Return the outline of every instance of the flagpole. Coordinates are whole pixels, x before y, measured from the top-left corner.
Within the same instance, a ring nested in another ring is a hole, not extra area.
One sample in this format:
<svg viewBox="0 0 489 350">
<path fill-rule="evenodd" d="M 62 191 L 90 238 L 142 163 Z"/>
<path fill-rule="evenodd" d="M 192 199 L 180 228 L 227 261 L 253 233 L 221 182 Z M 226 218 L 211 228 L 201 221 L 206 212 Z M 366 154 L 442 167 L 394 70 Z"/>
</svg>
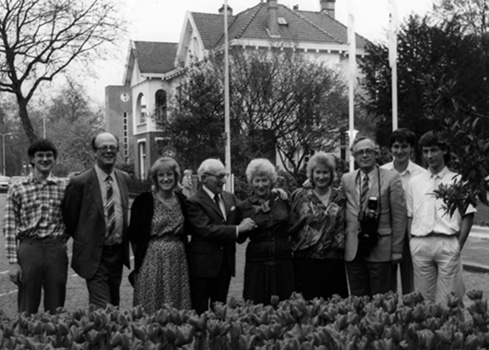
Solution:
<svg viewBox="0 0 489 350">
<path fill-rule="evenodd" d="M 392 82 L 391 80 L 392 90 L 392 130 L 396 130 L 398 127 L 398 97 L 397 74 L 397 43 L 398 25 L 398 21 L 397 0 L 389 0 L 390 23 L 389 36 L 389 64 L 391 68 L 391 74 Z"/>
<path fill-rule="evenodd" d="M 356 131 L 354 128 L 354 90 L 356 78 L 356 43 L 355 39 L 354 18 L 353 0 L 349 0 L 348 5 L 349 9 L 348 18 L 348 31 L 349 53 L 349 129 L 348 133 L 349 139 L 349 148 L 351 148 L 356 135 Z M 350 152 L 349 163 L 350 171 L 354 171 L 354 158 Z"/>
<path fill-rule="evenodd" d="M 229 91 L 229 61 L 228 38 L 228 7 L 227 0 L 225 0 L 224 3 L 224 109 L 225 131 L 225 165 L 226 171 L 229 175 L 226 181 L 226 189 L 231 192 L 233 192 L 232 186 L 231 165 L 231 149 L 230 126 L 230 114 Z"/>
</svg>

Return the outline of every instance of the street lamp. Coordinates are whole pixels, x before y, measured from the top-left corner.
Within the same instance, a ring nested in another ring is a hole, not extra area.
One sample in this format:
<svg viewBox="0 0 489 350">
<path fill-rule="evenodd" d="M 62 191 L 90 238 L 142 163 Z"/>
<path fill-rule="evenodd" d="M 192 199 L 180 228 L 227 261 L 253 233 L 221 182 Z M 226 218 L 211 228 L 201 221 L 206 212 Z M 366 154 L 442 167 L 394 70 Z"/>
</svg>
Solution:
<svg viewBox="0 0 489 350">
<path fill-rule="evenodd" d="M 3 175 L 6 175 L 6 170 L 5 153 L 5 137 L 8 136 L 12 135 L 12 133 L 0 133 L 0 135 L 2 138 L 2 165 Z"/>
</svg>

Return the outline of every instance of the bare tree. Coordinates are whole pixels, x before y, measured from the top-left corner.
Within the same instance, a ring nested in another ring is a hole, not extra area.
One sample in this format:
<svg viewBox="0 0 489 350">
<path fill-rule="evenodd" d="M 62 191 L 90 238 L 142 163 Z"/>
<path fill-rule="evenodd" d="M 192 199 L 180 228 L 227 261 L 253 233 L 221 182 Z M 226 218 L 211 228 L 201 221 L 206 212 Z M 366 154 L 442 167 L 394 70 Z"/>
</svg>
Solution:
<svg viewBox="0 0 489 350">
<path fill-rule="evenodd" d="M 19 116 L 24 130 L 30 142 L 34 141 L 37 137 L 28 113 L 28 105 L 43 82 L 50 82 L 58 74 L 65 71 L 67 67 L 76 61 L 86 61 L 91 54 L 103 53 L 105 43 L 113 43 L 126 30 L 123 21 L 118 17 L 115 3 L 110 0 L 0 0 L 0 91 L 14 94 L 19 108 Z"/>
<path fill-rule="evenodd" d="M 487 33 L 489 26 L 489 0 L 439 0 L 434 2 L 433 13 L 434 18 L 440 22 L 452 21 L 458 23 L 464 32 L 467 33 L 479 35 L 484 35 Z"/>
</svg>

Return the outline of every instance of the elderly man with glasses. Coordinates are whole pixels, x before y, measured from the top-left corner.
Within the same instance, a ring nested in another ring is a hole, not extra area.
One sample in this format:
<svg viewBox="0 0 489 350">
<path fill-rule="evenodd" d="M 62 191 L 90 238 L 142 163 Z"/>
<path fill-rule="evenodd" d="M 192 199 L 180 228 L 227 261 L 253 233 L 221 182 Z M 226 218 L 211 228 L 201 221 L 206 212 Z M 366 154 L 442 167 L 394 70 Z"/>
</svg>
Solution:
<svg viewBox="0 0 489 350">
<path fill-rule="evenodd" d="M 104 132 L 99 134 L 92 139 L 92 147 L 97 161 L 93 168 L 72 178 L 66 190 L 62 206 L 64 220 L 68 233 L 73 239 L 73 250 L 72 267 L 77 274 L 86 280 L 89 296 L 89 303 L 94 305 L 98 308 L 104 308 L 109 304 L 119 307 L 120 297 L 120 287 L 122 279 L 123 265 L 129 266 L 129 241 L 127 236 L 129 189 L 130 178 L 128 174 L 115 168 L 119 148 L 117 138 L 110 133 Z"/>
<path fill-rule="evenodd" d="M 238 224 L 236 215 L 237 199 L 233 194 L 223 190 L 227 175 L 223 163 L 216 159 L 207 159 L 199 166 L 198 175 L 203 186 L 191 197 L 187 201 L 187 214 L 191 229 L 191 239 L 189 251 L 190 279 L 192 306 L 199 314 L 209 309 L 214 302 L 226 303 L 231 277 L 235 275 L 235 243 L 239 233 L 250 231 L 255 227 L 254 221 L 248 217 Z"/>
<path fill-rule="evenodd" d="M 407 221 L 406 204 L 400 176 L 397 172 L 393 172 L 386 169 L 378 168 L 377 161 L 379 154 L 377 145 L 372 139 L 365 137 L 359 137 L 352 143 L 351 152 L 359 169 L 342 176 L 342 188 L 346 197 L 346 226 L 347 234 L 345 252 L 345 257 L 347 273 L 351 294 L 360 296 L 367 295 L 372 296 L 379 293 L 385 293 L 389 291 L 392 265 L 402 259 L 403 247 Z"/>
</svg>

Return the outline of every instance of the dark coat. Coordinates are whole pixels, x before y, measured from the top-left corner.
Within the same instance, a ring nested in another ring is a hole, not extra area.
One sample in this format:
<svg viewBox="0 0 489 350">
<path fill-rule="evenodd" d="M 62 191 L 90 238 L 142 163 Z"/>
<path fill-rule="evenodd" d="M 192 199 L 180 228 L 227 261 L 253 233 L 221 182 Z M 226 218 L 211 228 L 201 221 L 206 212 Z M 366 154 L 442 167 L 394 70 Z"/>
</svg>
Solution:
<svg viewBox="0 0 489 350">
<path fill-rule="evenodd" d="M 232 276 L 235 276 L 236 227 L 238 223 L 236 215 L 237 199 L 233 194 L 223 191 L 221 195 L 226 209 L 226 214 L 227 220 L 225 220 L 218 206 L 209 196 L 202 187 L 191 197 L 187 201 L 186 210 L 191 228 L 191 241 L 189 245 L 189 256 L 190 274 L 196 277 L 203 278 L 213 278 L 217 277 L 223 263 L 228 263 Z"/>
<path fill-rule="evenodd" d="M 71 266 L 75 272 L 83 278 L 89 279 L 94 276 L 100 264 L 103 250 L 106 231 L 106 226 L 102 196 L 96 172 L 93 168 L 71 179 L 66 189 L 62 205 L 63 218 L 68 233 L 73 239 L 73 253 Z M 120 190 L 123 219 L 123 262 L 129 269 L 130 265 L 129 256 L 129 241 L 127 236 L 129 188 L 130 176 L 125 172 L 114 168 L 114 174 Z"/>
</svg>

